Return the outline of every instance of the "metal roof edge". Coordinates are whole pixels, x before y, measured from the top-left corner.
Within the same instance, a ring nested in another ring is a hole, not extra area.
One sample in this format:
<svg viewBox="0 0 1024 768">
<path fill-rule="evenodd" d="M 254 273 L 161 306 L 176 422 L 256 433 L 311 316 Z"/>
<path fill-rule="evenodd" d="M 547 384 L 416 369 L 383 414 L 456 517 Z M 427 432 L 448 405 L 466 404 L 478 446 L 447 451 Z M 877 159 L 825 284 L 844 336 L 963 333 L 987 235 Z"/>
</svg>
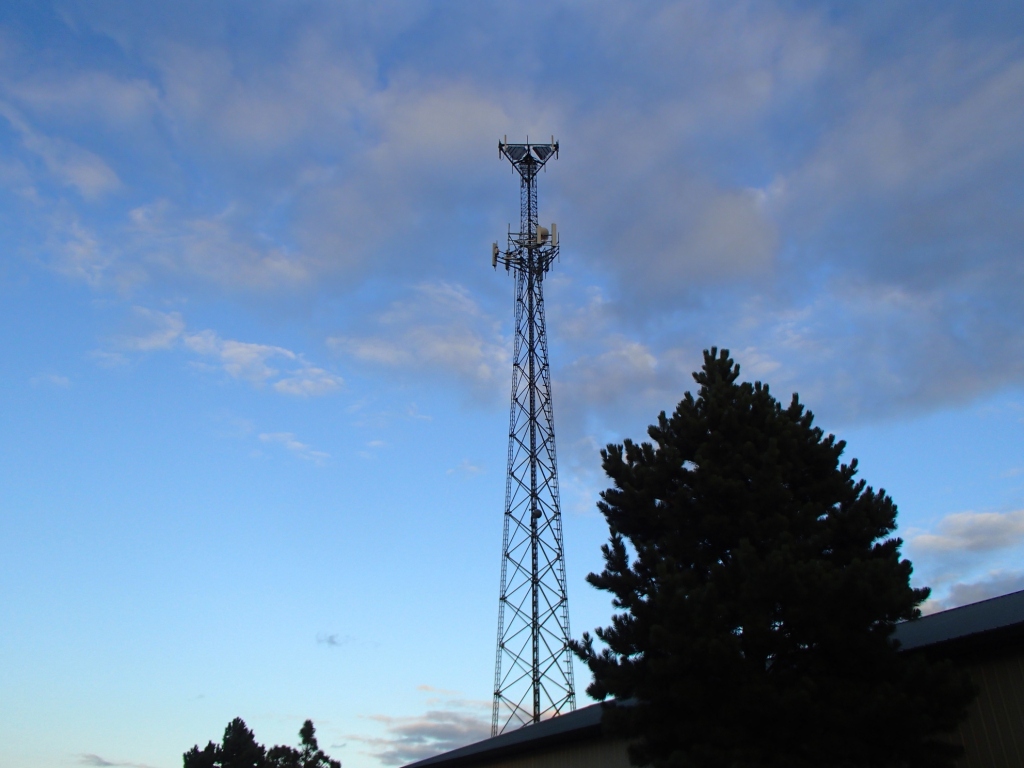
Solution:
<svg viewBox="0 0 1024 768">
<path fill-rule="evenodd" d="M 482 740 L 466 746 L 409 764 L 404 768 L 426 768 L 439 765 L 452 766 L 483 759 L 496 753 L 509 754 L 556 742 L 576 740 L 600 729 L 604 708 L 614 705 L 614 702 L 598 702 L 586 707 Z"/>
<path fill-rule="evenodd" d="M 900 642 L 901 650 L 910 650 L 989 633 L 1024 623 L 1024 590 L 1004 595 L 942 611 L 896 625 L 893 637 Z"/>
</svg>

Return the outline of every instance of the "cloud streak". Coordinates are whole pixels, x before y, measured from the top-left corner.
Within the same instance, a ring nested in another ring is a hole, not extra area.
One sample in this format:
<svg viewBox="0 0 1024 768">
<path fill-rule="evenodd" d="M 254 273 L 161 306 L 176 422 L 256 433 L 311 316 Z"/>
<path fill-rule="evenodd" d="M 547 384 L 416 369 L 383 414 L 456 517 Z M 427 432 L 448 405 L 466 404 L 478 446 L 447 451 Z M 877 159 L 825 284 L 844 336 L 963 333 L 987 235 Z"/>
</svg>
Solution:
<svg viewBox="0 0 1024 768">
<path fill-rule="evenodd" d="M 937 533 L 924 533 L 914 536 L 910 541 L 915 548 L 926 552 L 945 553 L 957 552 L 979 554 L 1012 547 L 1024 541 L 1024 509 L 1002 513 L 994 512 L 963 512 L 947 515 L 937 524 Z"/>
<path fill-rule="evenodd" d="M 30 125 L 27 119 L 14 108 L 0 100 L 0 114 L 20 135 L 23 146 L 42 161 L 52 177 L 64 186 L 74 188 L 86 201 L 94 201 L 119 188 L 122 184 L 116 173 L 100 157 L 68 140 L 44 135 Z"/>
<path fill-rule="evenodd" d="M 403 371 L 422 372 L 458 380 L 478 393 L 492 393 L 499 382 L 504 382 L 511 364 L 508 346 L 500 331 L 500 322 L 485 313 L 464 286 L 443 282 L 419 284 L 408 299 L 395 302 L 375 319 L 375 331 L 364 335 L 333 336 L 327 343 L 337 352 L 366 364 Z"/>
<path fill-rule="evenodd" d="M 338 392 L 345 383 L 341 377 L 323 368 L 310 364 L 303 355 L 283 347 L 222 338 L 212 330 L 189 332 L 179 312 L 166 313 L 135 306 L 133 319 L 147 327 L 137 334 L 120 336 L 116 341 L 118 348 L 127 351 L 145 353 L 179 348 L 189 351 L 199 358 L 215 360 L 217 367 L 233 379 L 243 380 L 257 387 L 269 385 L 275 392 L 298 397 L 316 397 Z"/>
<path fill-rule="evenodd" d="M 57 374 L 43 374 L 32 378 L 30 382 L 33 386 L 40 387 L 46 387 L 58 389 L 68 389 L 72 386 L 69 378 L 65 376 Z"/>
<path fill-rule="evenodd" d="M 419 716 L 407 717 L 372 716 L 372 720 L 384 725 L 387 736 L 382 738 L 349 737 L 363 742 L 371 748 L 371 752 L 383 765 L 396 766 L 427 758 L 487 738 L 490 734 L 490 723 L 482 715 L 448 710 L 430 710 Z"/>
<path fill-rule="evenodd" d="M 261 385 L 280 375 L 280 370 L 271 365 L 271 361 L 291 362 L 298 358 L 294 352 L 281 347 L 223 339 L 211 330 L 206 330 L 184 336 L 182 340 L 186 348 L 199 355 L 217 359 L 225 372 L 233 378 L 245 380 L 257 385 Z"/>
<path fill-rule="evenodd" d="M 422 715 L 402 717 L 372 715 L 368 719 L 384 727 L 385 735 L 380 737 L 364 736 L 349 736 L 353 740 L 361 742 L 369 748 L 369 753 L 386 766 L 401 765 L 448 751 L 487 738 L 490 734 L 490 702 L 465 699 L 458 692 L 420 684 L 416 690 L 430 695 L 426 702 L 429 708 Z"/>
<path fill-rule="evenodd" d="M 185 323 L 180 313 L 176 312 L 166 313 L 152 310 L 144 307 L 137 306 L 132 308 L 136 323 L 149 327 L 135 335 L 126 335 L 117 339 L 117 345 L 123 349 L 135 352 L 149 352 L 169 349 L 177 344 L 185 329 Z"/>
<path fill-rule="evenodd" d="M 988 573 L 981 578 L 973 581 L 958 581 L 947 586 L 942 598 L 931 598 L 922 605 L 922 613 L 929 614 L 973 603 L 1018 591 L 1024 590 L 1024 572 L 1016 571 L 1001 571 L 997 570 Z"/>
<path fill-rule="evenodd" d="M 304 460 L 310 461 L 319 466 L 323 465 L 331 457 L 328 453 L 312 449 L 309 445 L 299 441 L 293 433 L 287 432 L 279 433 L 260 433 L 259 438 L 263 443 L 278 444 L 294 455 Z"/>
<path fill-rule="evenodd" d="M 121 768 L 154 768 L 144 763 L 112 761 L 108 760 L 96 754 L 90 753 L 84 753 L 79 755 L 79 764 L 87 766 L 94 766 L 98 768 L 106 768 L 110 767 Z"/>
</svg>

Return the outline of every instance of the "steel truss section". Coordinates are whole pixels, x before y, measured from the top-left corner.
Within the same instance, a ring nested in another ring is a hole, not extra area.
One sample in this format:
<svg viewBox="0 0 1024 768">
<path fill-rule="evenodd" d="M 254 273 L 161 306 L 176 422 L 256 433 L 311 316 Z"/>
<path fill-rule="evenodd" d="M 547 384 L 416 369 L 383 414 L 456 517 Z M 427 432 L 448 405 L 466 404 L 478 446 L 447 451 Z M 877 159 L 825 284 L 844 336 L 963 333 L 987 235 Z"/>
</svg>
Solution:
<svg viewBox="0 0 1024 768">
<path fill-rule="evenodd" d="M 538 225 L 536 175 L 551 157 L 557 157 L 558 145 L 553 139 L 550 144 L 511 144 L 499 142 L 499 154 L 509 160 L 521 178 L 521 224 L 519 233 L 509 233 L 505 251 L 493 245 L 492 264 L 502 264 L 515 278 L 515 332 L 499 612 L 492 721 L 492 736 L 575 709 L 572 658 L 568 643 L 570 635 L 543 292 L 543 279 L 559 252 L 556 227 L 548 230 Z"/>
</svg>

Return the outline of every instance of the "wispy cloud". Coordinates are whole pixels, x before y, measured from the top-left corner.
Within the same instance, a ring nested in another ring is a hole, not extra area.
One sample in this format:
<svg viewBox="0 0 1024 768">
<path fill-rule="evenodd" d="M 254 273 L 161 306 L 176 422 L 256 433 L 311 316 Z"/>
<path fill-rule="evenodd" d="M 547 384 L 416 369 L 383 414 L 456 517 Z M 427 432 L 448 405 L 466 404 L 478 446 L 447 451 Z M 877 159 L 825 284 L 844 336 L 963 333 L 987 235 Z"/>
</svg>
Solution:
<svg viewBox="0 0 1024 768">
<path fill-rule="evenodd" d="M 77 59 L 76 42 L 41 66 L 13 48 L 0 90 L 20 163 L 59 256 L 58 268 L 99 288 L 145 284 L 158 292 L 203 282 L 234 295 L 292 291 L 315 297 L 328 279 L 333 290 L 395 297 L 428 274 L 443 276 L 428 291 L 465 279 L 465 254 L 479 248 L 484 227 L 501 226 L 498 166 L 482 163 L 487 137 L 549 129 L 566 135 L 564 158 L 545 185 L 544 207 L 564 225 L 566 250 L 609 306 L 641 333 L 623 332 L 660 361 L 681 336 L 759 351 L 862 418 L 956 401 L 1024 379 L 1017 259 L 1024 237 L 1013 201 L 1023 162 L 1024 72 L 1019 49 L 993 10 L 962 26 L 952 6 L 933 14 L 902 6 L 887 19 L 909 43 L 897 52 L 874 48 L 871 14 L 835 17 L 812 7 L 699 1 L 639 8 L 606 2 L 559 6 L 562 24 L 539 24 L 528 42 L 492 38 L 453 61 L 466 30 L 500 29 L 512 10 L 468 11 L 429 31 L 437 57 L 378 56 L 399 35 L 415 35 L 425 17 L 420 10 L 391 10 L 387 24 L 375 14 L 321 9 L 316 19 L 272 13 L 280 44 L 258 61 L 190 33 L 188 23 L 165 28 L 149 20 L 112 20 L 96 9 L 67 12 L 77 25 L 125 40 L 123 68 Z M 354 319 L 334 341 L 343 354 L 390 369 L 445 371 L 477 394 L 507 365 L 507 342 L 481 305 L 476 322 L 460 325 L 430 314 L 432 302 L 417 292 L 371 324 Z M 555 30 L 580 56 L 556 87 L 494 69 L 511 55 L 544 60 Z M 745 297 L 765 297 L 761 326 L 730 334 L 729 321 Z M 310 395 L 332 389 L 331 380 L 313 374 L 280 382 L 281 392 Z M 183 195 L 180 181 L 200 166 L 216 195 Z M 111 206 L 71 205 L 42 183 L 47 179 Z M 785 318 L 810 309 L 796 350 Z M 158 156 L 166 165 L 122 183 L 114 169 L 153 168 Z M 566 340 L 587 323 L 583 315 L 563 323 Z M 83 124 L 109 138 L 105 141 L 69 127 Z M 629 46 L 616 39 L 622 28 L 631 29 Z M 815 351 L 832 351 L 825 367 Z"/>
<path fill-rule="evenodd" d="M 432 421 L 434 417 L 420 412 L 417 404 L 413 403 L 409 407 L 406 412 L 409 419 L 425 421 Z"/>
<path fill-rule="evenodd" d="M 284 432 L 280 433 L 260 433 L 259 438 L 262 442 L 279 444 L 298 457 L 316 464 L 321 465 L 330 458 L 330 454 L 312 449 L 309 445 L 299 441 L 293 433 Z"/>
<path fill-rule="evenodd" d="M 99 124 L 111 127 L 137 127 L 139 123 L 153 117 L 158 106 L 159 89 L 147 80 L 140 78 L 124 78 L 110 73 L 84 67 L 66 77 L 55 77 L 53 72 L 34 70 L 26 79 L 9 81 L 9 92 L 12 98 L 35 114 L 47 119 L 73 114 L 84 123 Z"/>
<path fill-rule="evenodd" d="M 246 381 L 256 386 L 269 385 L 274 391 L 288 395 L 302 397 L 322 396 L 340 390 L 344 383 L 342 377 L 308 362 L 303 355 L 283 347 L 223 338 L 212 330 L 188 332 L 181 314 L 177 312 L 162 312 L 142 307 L 134 307 L 133 318 L 136 325 L 141 327 L 137 332 L 120 336 L 115 341 L 118 348 L 123 351 L 99 353 L 106 360 L 124 361 L 123 352 L 136 352 L 143 353 L 182 348 L 202 358 L 214 359 L 218 368 L 233 378 Z"/>
<path fill-rule="evenodd" d="M 407 717 L 372 716 L 371 719 L 383 725 L 387 735 L 379 738 L 351 735 L 350 739 L 359 741 L 369 747 L 369 753 L 386 766 L 397 766 L 423 759 L 487 738 L 490 734 L 490 723 L 483 713 L 471 713 L 448 710 L 430 710 L 419 716 Z"/>
<path fill-rule="evenodd" d="M 132 308 L 134 324 L 140 328 L 136 333 L 123 335 L 116 340 L 119 347 L 126 350 L 138 352 L 148 352 L 169 349 L 179 341 L 185 329 L 185 323 L 179 312 L 162 312 L 138 306 Z"/>
<path fill-rule="evenodd" d="M 426 684 L 421 684 L 416 686 L 416 690 L 418 691 L 446 697 L 459 697 L 461 694 L 457 691 L 438 687 Z"/>
<path fill-rule="evenodd" d="M 263 292 L 303 286 L 308 282 L 315 264 L 305 253 L 287 248 L 268 237 L 254 237 L 243 207 L 231 205 L 209 215 L 187 215 L 165 199 L 133 209 L 128 213 L 128 220 L 117 239 L 130 246 L 136 256 L 134 263 L 147 274 L 156 277 L 196 277 L 227 289 Z"/>
<path fill-rule="evenodd" d="M 1018 591 L 1024 590 L 1024 571 L 992 571 L 982 578 L 972 581 L 955 582 L 945 587 L 941 597 L 930 598 L 922 607 L 922 613 L 927 614 L 973 603 Z"/>
<path fill-rule="evenodd" d="M 600 334 L 590 340 L 585 351 L 566 363 L 555 368 L 553 384 L 562 434 L 570 437 L 559 445 L 570 467 L 597 466 L 595 445 L 603 445 L 607 436 L 643 429 L 661 409 L 671 410 L 692 380 L 690 374 L 699 355 L 698 348 L 688 353 L 682 347 L 654 345 L 620 333 Z"/>
<path fill-rule="evenodd" d="M 123 761 L 114 761 L 108 760 L 96 754 L 90 753 L 84 753 L 79 755 L 79 764 L 89 766 L 94 766 L 98 768 L 107 768 L 111 767 L 122 768 L 153 768 L 152 766 L 142 763 Z"/>
<path fill-rule="evenodd" d="M 255 385 L 261 385 L 271 382 L 274 390 L 283 394 L 303 397 L 324 395 L 340 390 L 344 382 L 341 377 L 326 370 L 309 364 L 303 356 L 283 347 L 223 339 L 212 331 L 207 330 L 183 336 L 184 346 L 197 354 L 218 360 L 224 371 L 232 377 L 245 380 Z M 282 370 L 274 366 L 279 365 L 286 370 Z"/>
<path fill-rule="evenodd" d="M 479 474 L 483 471 L 481 467 L 472 463 L 467 459 L 463 459 L 458 466 L 451 468 L 446 471 L 446 474 L 451 475 L 473 476 Z"/>
<path fill-rule="evenodd" d="M 242 379 L 258 385 L 264 384 L 268 380 L 279 376 L 280 370 L 270 364 L 272 360 L 289 362 L 297 360 L 297 355 L 290 350 L 276 346 L 223 339 L 210 329 L 184 336 L 183 341 L 186 348 L 199 355 L 217 359 L 225 372 L 234 378 Z"/>
<path fill-rule="evenodd" d="M 277 391 L 286 394 L 305 397 L 325 395 L 341 389 L 344 382 L 342 378 L 324 369 L 313 366 L 306 366 L 292 371 L 285 377 L 280 379 L 273 384 L 273 388 Z"/>
<path fill-rule="evenodd" d="M 601 351 L 594 355 L 581 355 L 564 369 L 563 376 L 566 382 L 566 388 L 574 392 L 590 405 L 613 402 L 624 396 L 634 398 L 641 393 L 659 385 L 659 375 L 664 367 L 663 361 L 646 345 L 638 341 L 616 335 L 607 338 Z"/>
<path fill-rule="evenodd" d="M 65 376 L 56 374 L 44 374 L 33 377 L 29 382 L 36 387 L 46 387 L 60 389 L 67 389 L 71 387 L 71 382 L 69 378 Z"/>
<path fill-rule="evenodd" d="M 65 139 L 48 136 L 35 129 L 22 114 L 5 102 L 0 101 L 0 115 L 20 134 L 23 146 L 42 160 L 49 172 L 60 184 L 76 189 L 86 200 L 95 200 L 120 187 L 122 182 L 108 164 L 96 154 Z"/>
<path fill-rule="evenodd" d="M 501 334 L 499 321 L 484 312 L 465 287 L 453 283 L 433 282 L 418 285 L 409 299 L 393 303 L 390 309 L 376 318 L 377 331 L 371 334 L 338 336 L 329 339 L 329 344 L 341 353 L 368 364 L 410 371 L 426 371 L 436 375 L 456 378 L 477 391 L 492 391 L 497 382 L 504 382 L 510 363 L 509 349 Z"/>
<path fill-rule="evenodd" d="M 129 365 L 129 359 L 125 354 L 115 351 L 98 349 L 90 351 L 88 356 L 100 367 L 111 369 L 123 367 Z"/>
<path fill-rule="evenodd" d="M 925 551 L 948 553 L 956 552 L 983 553 L 1015 546 L 1024 540 L 1024 509 L 1007 512 L 963 512 L 947 515 L 937 524 L 935 533 L 920 533 L 909 540 L 915 548 Z"/>
<path fill-rule="evenodd" d="M 427 695 L 425 702 L 428 708 L 422 715 L 403 717 L 373 715 L 368 718 L 384 727 L 385 736 L 350 735 L 348 738 L 366 745 L 368 753 L 387 766 L 400 765 L 422 759 L 487 738 L 490 734 L 490 702 L 464 698 L 459 692 L 420 684 L 416 690 Z"/>
<path fill-rule="evenodd" d="M 1024 540 L 1024 509 L 1005 512 L 978 512 L 970 511 L 950 514 L 939 520 L 932 531 L 907 530 L 907 544 L 921 573 L 933 589 L 931 596 L 921 609 L 928 613 L 989 598 L 1024 588 L 1024 574 L 1015 568 L 1014 553 Z"/>
<path fill-rule="evenodd" d="M 56 272 L 72 279 L 79 280 L 96 289 L 110 288 L 121 289 L 137 283 L 141 278 L 136 269 L 121 265 L 116 249 L 103 242 L 102 236 L 77 212 L 69 213 L 63 212 L 51 214 L 45 224 L 47 231 L 45 244 L 40 254 L 49 253 L 48 264 Z"/>
<path fill-rule="evenodd" d="M 386 441 L 379 439 L 375 439 L 366 442 L 362 450 L 357 451 L 357 455 L 365 459 L 372 460 L 377 458 L 379 454 L 379 450 L 383 448 L 387 445 Z M 366 421 L 361 424 L 367 426 Z"/>
</svg>

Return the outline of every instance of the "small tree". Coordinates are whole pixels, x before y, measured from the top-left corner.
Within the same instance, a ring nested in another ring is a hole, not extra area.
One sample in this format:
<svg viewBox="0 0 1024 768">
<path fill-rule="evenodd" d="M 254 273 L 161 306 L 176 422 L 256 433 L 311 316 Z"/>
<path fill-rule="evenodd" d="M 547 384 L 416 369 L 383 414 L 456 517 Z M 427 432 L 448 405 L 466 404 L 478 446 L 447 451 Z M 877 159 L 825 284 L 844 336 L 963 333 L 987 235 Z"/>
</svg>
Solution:
<svg viewBox="0 0 1024 768">
<path fill-rule="evenodd" d="M 235 718 L 226 727 L 221 745 L 217 745 L 210 741 L 202 751 L 196 745 L 182 756 L 184 768 L 341 768 L 341 763 L 328 757 L 318 746 L 312 721 L 307 719 L 300 730 L 301 750 L 286 746 L 276 746 L 268 750 L 256 742 L 254 735 L 241 718 Z"/>
<path fill-rule="evenodd" d="M 663 411 L 648 432 L 652 443 L 610 445 L 602 453 L 604 469 L 613 482 L 598 505 L 610 528 L 603 573 L 588 575 L 588 583 L 615 596 L 612 625 L 595 632 L 607 647 L 597 652 L 588 633 L 573 648 L 594 674 L 587 693 L 596 698 L 636 699 L 635 705 L 610 708 L 606 722 L 612 731 L 635 738 L 629 754 L 637 765 L 718 767 L 951 766 L 958 749 L 942 738 L 962 717 L 974 693 L 968 679 L 950 665 L 899 652 L 891 634 L 896 622 L 916 618 L 929 590 L 910 588 L 911 562 L 900 558 L 901 540 L 889 537 L 896 525 L 896 506 L 886 494 L 854 480 L 857 463 L 839 464 L 845 444 L 812 425 L 813 417 L 794 397 L 784 409 L 761 383 L 738 383 L 739 369 L 725 352 L 712 348 L 694 377 L 700 388 L 696 399 L 688 392 L 670 418 Z"/>
<path fill-rule="evenodd" d="M 307 719 L 300 730 L 301 751 L 285 746 L 277 746 L 268 751 L 268 768 L 341 768 L 341 763 L 328 757 L 318 746 L 312 721 Z"/>
</svg>

